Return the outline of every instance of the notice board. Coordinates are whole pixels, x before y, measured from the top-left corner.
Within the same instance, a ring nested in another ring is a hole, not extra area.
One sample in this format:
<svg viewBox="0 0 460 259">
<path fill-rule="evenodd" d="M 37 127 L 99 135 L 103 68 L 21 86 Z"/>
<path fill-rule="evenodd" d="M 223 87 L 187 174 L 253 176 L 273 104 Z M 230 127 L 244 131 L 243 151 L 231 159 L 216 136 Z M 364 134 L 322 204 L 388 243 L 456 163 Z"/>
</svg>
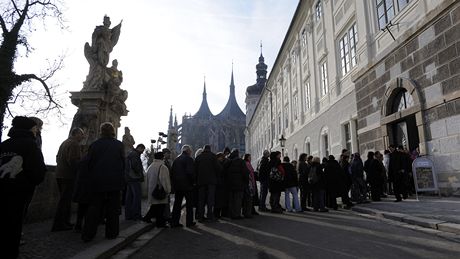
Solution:
<svg viewBox="0 0 460 259">
<path fill-rule="evenodd" d="M 430 191 L 437 191 L 438 189 L 436 174 L 434 166 L 432 161 L 425 157 L 419 157 L 413 161 L 412 168 L 415 184 L 416 190 L 417 192 Z"/>
</svg>

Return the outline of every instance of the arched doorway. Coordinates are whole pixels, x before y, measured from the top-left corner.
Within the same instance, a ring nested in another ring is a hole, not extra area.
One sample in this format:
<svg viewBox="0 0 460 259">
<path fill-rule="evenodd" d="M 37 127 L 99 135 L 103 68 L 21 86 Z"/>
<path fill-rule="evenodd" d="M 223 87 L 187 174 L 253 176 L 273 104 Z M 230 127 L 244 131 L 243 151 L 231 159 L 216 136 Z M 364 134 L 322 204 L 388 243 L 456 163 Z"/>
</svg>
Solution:
<svg viewBox="0 0 460 259">
<path fill-rule="evenodd" d="M 403 78 L 396 78 L 386 91 L 382 103 L 382 117 L 381 121 L 383 137 L 386 149 L 391 144 L 400 145 L 411 151 L 418 147 L 420 148 L 421 153 L 425 154 L 425 139 L 423 118 L 419 95 L 415 86 L 415 84 L 412 80 Z"/>
</svg>

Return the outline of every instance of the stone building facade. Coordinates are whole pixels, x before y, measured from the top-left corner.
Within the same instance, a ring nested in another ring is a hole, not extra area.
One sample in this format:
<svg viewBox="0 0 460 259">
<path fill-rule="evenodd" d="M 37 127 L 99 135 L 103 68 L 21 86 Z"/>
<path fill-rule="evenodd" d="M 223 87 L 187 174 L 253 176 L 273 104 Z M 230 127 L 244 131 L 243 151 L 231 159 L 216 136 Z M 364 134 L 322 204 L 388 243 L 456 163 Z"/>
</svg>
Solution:
<svg viewBox="0 0 460 259">
<path fill-rule="evenodd" d="M 329 154 L 338 155 L 343 148 L 364 154 L 371 151 L 388 149 L 389 144 L 402 145 L 411 152 L 418 146 L 421 154 L 433 160 L 437 173 L 438 185 L 445 194 L 458 191 L 460 184 L 460 2 L 453 0 L 375 0 L 369 1 L 347 0 L 300 0 L 299 4 L 267 81 L 267 87 L 261 93 L 252 117 L 247 120 L 247 140 L 249 152 L 260 156 L 264 149 L 281 150 L 278 140 L 282 134 L 287 140 L 284 149 L 291 158 L 296 158 L 302 152 L 323 157 Z"/>
<path fill-rule="evenodd" d="M 377 38 L 383 41 L 387 40 L 391 42 L 388 47 L 377 52 L 373 60 L 355 76 L 358 114 L 358 133 L 361 151 L 382 150 L 392 143 L 399 144 L 412 151 L 419 145 L 421 155 L 425 155 L 433 161 L 437 172 L 438 185 L 443 192 L 448 193 L 456 191 L 460 188 L 460 1 L 410 1 L 405 16 L 395 17 L 396 23 L 408 25 L 400 29 L 396 28 L 392 29 L 395 40 L 387 38 L 392 36 L 384 32 L 378 33 Z"/>
<path fill-rule="evenodd" d="M 219 114 L 213 115 L 208 106 L 206 88 L 206 83 L 204 86 L 202 102 L 198 111 L 193 116 L 189 115 L 183 115 L 181 125 L 175 126 L 178 137 L 178 149 L 185 144 L 191 145 L 194 150 L 201 148 L 206 144 L 210 144 L 213 152 L 218 152 L 223 151 L 225 147 L 234 148 L 238 148 L 242 155 L 245 151 L 244 132 L 245 128 L 246 116 L 239 107 L 236 101 L 234 79 L 232 70 L 231 78 L 229 98 L 225 107 Z"/>
</svg>

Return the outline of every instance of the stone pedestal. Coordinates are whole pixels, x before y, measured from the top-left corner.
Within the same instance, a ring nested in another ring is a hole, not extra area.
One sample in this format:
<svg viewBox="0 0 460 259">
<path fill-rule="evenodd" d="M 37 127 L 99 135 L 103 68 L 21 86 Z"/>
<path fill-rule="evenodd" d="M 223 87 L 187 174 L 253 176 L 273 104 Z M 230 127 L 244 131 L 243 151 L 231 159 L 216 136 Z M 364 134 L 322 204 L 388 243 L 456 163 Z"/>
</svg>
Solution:
<svg viewBox="0 0 460 259">
<path fill-rule="evenodd" d="M 104 122 L 111 122 L 117 131 L 120 125 L 121 116 L 127 116 L 128 111 L 124 102 L 119 101 L 110 94 L 104 91 L 83 91 L 79 92 L 71 92 L 71 103 L 78 107 L 78 110 L 73 119 L 72 128 L 79 127 L 83 129 L 85 133 L 85 138 L 82 143 L 86 150 L 92 142 L 96 140 L 99 136 L 99 126 Z"/>
</svg>

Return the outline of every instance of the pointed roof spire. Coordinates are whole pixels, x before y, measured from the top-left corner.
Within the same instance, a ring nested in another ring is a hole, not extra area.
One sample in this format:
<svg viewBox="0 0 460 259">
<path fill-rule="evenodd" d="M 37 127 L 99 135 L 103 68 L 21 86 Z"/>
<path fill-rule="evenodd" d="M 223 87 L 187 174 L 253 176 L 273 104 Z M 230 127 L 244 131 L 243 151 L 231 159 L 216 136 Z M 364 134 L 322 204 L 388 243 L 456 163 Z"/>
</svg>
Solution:
<svg viewBox="0 0 460 259">
<path fill-rule="evenodd" d="M 259 63 L 264 63 L 264 59 L 262 49 L 263 51 L 262 39 L 260 42 L 260 52 Z"/>
<path fill-rule="evenodd" d="M 205 78 L 204 76 L 204 80 L 203 97 L 202 102 L 198 111 L 194 116 L 195 117 L 208 118 L 212 116 L 213 116 L 210 110 L 208 105 L 207 100 L 206 85 Z"/>
<path fill-rule="evenodd" d="M 178 126 L 177 115 L 177 114 L 175 114 L 174 119 L 174 127 L 176 130 Z"/>
<path fill-rule="evenodd" d="M 168 127 L 168 129 L 171 129 L 173 126 L 173 118 L 172 113 L 173 109 L 171 104 L 170 113 Z"/>
<path fill-rule="evenodd" d="M 230 93 L 228 101 L 226 105 L 222 111 L 217 115 L 218 118 L 225 119 L 231 118 L 234 119 L 240 119 L 245 120 L 245 115 L 240 108 L 236 100 L 235 93 L 234 77 L 233 72 L 233 60 L 232 62 L 232 69 L 231 76 L 230 89 Z"/>
</svg>

